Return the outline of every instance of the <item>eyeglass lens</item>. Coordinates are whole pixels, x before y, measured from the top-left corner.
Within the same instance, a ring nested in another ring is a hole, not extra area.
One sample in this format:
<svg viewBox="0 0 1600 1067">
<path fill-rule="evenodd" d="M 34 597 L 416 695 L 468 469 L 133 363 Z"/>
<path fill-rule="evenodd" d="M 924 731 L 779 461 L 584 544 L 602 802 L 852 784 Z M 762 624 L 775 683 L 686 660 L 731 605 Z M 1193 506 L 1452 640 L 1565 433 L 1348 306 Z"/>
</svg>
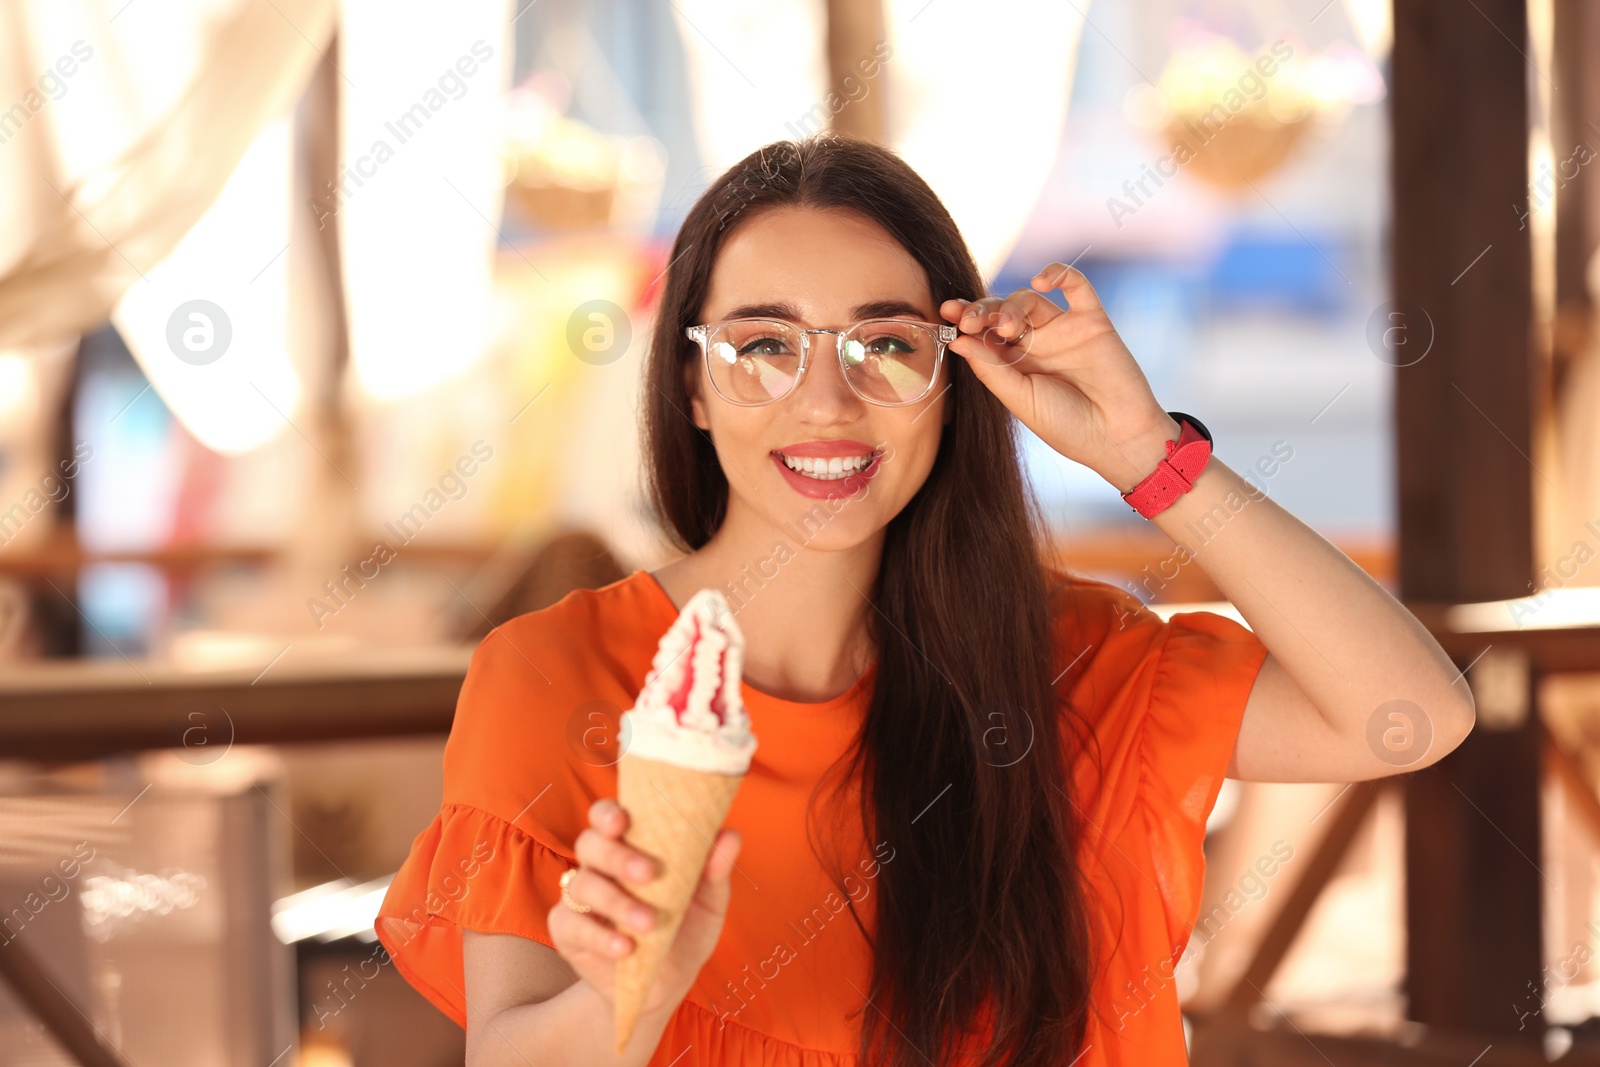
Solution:
<svg viewBox="0 0 1600 1067">
<path fill-rule="evenodd" d="M 802 338 L 800 329 L 779 320 L 741 320 L 720 325 L 707 333 L 707 351 L 713 385 L 724 398 L 736 404 L 753 405 L 776 401 L 794 388 L 800 367 Z M 919 398 L 929 390 L 936 368 L 937 337 L 921 324 L 884 318 L 856 324 L 837 338 L 847 380 L 862 397 L 883 404 L 903 404 Z"/>
</svg>

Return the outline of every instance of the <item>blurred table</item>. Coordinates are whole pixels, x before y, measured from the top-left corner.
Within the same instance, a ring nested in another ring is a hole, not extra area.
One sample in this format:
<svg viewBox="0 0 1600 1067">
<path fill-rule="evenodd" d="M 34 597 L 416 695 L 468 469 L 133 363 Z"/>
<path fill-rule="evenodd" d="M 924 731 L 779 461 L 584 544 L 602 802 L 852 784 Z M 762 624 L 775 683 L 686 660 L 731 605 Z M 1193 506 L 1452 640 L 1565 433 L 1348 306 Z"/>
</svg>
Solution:
<svg viewBox="0 0 1600 1067">
<path fill-rule="evenodd" d="M 7 757 L 46 760 L 90 759 L 127 751 L 205 744 L 288 743 L 447 733 L 473 649 L 470 645 L 400 649 L 367 649 L 298 662 L 292 656 L 269 666 L 199 671 L 151 662 L 108 660 L 57 660 L 5 668 L 0 674 L 0 749 Z"/>
<path fill-rule="evenodd" d="M 453 645 L 392 649 L 369 648 L 299 660 L 292 656 L 262 667 L 196 670 L 145 661 L 59 660 L 9 667 L 0 674 L 0 751 L 11 757 L 50 760 L 90 759 L 127 751 L 204 744 L 295 743 L 448 733 L 473 646 Z M 1515 600 L 1486 605 L 1407 604 L 1457 663 L 1466 666 L 1488 648 L 1521 654 L 1536 674 L 1600 671 L 1600 618 L 1576 618 L 1567 601 L 1580 590 L 1549 591 L 1536 617 L 1518 619 Z M 1158 605 L 1162 616 L 1185 610 L 1232 611 L 1228 603 L 1208 602 Z M 1541 619 L 1566 619 L 1561 625 L 1541 625 Z"/>
</svg>

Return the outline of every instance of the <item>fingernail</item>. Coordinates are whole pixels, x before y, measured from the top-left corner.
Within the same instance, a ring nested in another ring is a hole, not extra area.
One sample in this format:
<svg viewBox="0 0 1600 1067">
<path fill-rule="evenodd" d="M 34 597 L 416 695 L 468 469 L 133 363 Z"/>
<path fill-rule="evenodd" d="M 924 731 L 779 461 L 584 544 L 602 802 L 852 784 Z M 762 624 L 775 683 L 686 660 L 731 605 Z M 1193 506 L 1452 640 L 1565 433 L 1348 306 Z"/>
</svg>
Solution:
<svg viewBox="0 0 1600 1067">
<path fill-rule="evenodd" d="M 638 857 L 629 864 L 629 874 L 632 879 L 639 882 L 645 882 L 650 880 L 653 874 L 652 868 L 648 861 Z"/>
<path fill-rule="evenodd" d="M 612 951 L 618 955 L 625 955 L 629 950 L 629 942 L 624 938 L 619 936 L 611 940 Z"/>
<path fill-rule="evenodd" d="M 631 910 L 629 918 L 632 926 L 636 929 L 642 931 L 648 930 L 653 922 L 653 917 L 649 911 L 641 906 Z"/>
</svg>

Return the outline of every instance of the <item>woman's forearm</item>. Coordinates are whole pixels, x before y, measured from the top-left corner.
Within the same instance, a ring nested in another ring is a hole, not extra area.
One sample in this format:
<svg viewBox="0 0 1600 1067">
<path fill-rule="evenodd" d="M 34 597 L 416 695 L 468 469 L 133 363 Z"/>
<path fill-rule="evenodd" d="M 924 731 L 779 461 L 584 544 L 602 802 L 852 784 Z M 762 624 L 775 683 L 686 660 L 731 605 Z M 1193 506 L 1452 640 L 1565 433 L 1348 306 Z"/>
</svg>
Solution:
<svg viewBox="0 0 1600 1067">
<path fill-rule="evenodd" d="M 513 1006 L 489 1017 L 472 1018 L 473 1027 L 468 1036 L 466 1067 L 545 1067 L 549 1065 L 594 1065 L 598 1067 L 641 1067 L 650 1060 L 682 998 L 669 1000 L 662 1008 L 643 1014 L 623 1054 L 614 1052 L 614 1016 L 612 1003 L 587 982 L 580 979 L 553 997 L 537 1003 Z"/>
<path fill-rule="evenodd" d="M 1215 583 L 1331 725 L 1344 735 L 1360 740 L 1374 708 L 1393 698 L 1404 698 L 1424 707 L 1447 736 L 1464 735 L 1473 722 L 1473 699 L 1461 674 L 1434 638 L 1410 612 L 1342 552 L 1214 456 L 1190 490 L 1152 520 Z M 1165 442 L 1153 442 L 1131 457 L 1153 469 Z"/>
</svg>

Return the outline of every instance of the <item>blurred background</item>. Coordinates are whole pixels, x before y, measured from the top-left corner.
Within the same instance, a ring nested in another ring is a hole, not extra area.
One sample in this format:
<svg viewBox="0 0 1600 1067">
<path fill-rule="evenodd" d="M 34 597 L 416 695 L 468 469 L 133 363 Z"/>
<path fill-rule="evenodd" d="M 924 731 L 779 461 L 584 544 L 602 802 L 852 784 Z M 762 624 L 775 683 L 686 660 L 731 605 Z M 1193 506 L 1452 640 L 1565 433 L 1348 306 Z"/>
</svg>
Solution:
<svg viewBox="0 0 1600 1067">
<path fill-rule="evenodd" d="M 1427 622 L 1473 683 L 1481 727 L 1461 749 L 1429 769 L 1357 786 L 1227 783 L 1209 826 L 1207 900 L 1177 976 L 1195 1063 L 1598 1063 L 1600 766 L 1600 362 L 1593 325 L 1600 270 L 1600 9 L 1580 0 L 772 0 L 537 0 L 429 4 L 347 0 L 0 0 L 0 1064 L 459 1064 L 463 1035 L 392 973 L 370 927 L 387 882 L 439 805 L 441 750 L 472 646 L 497 622 L 671 558 L 642 504 L 635 425 L 643 350 L 676 227 L 709 181 L 762 143 L 832 130 L 890 145 L 928 180 L 960 224 L 993 293 L 1009 293 L 1051 259 L 1084 269 L 1165 406 L 1202 417 L 1222 459 L 1334 543 Z M 1233 609 L 1112 488 L 1022 432 L 1062 565 L 1128 589 L 1160 611 Z"/>
</svg>

